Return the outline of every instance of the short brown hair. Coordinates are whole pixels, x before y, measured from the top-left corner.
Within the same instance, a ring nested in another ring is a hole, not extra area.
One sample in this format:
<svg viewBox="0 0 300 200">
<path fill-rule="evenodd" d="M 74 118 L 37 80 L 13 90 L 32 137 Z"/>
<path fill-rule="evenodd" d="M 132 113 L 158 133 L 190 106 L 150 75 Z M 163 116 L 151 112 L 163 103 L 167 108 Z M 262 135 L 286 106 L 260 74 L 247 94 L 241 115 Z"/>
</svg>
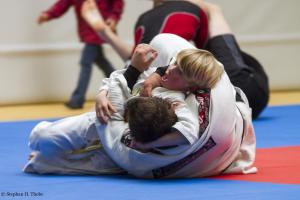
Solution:
<svg viewBox="0 0 300 200">
<path fill-rule="evenodd" d="M 132 99 L 131 99 L 126 103 L 125 108 L 125 115 L 129 124 L 130 133 L 136 141 L 144 143 L 151 142 L 168 133 L 173 125 L 177 122 L 177 117 L 172 107 L 171 102 L 165 99 L 160 98 L 156 97 L 137 97 Z"/>
<path fill-rule="evenodd" d="M 194 86 L 199 87 L 205 89 L 209 89 L 214 87 L 219 80 L 220 80 L 224 70 L 222 66 L 215 58 L 212 53 L 208 51 L 200 49 L 184 49 L 177 54 L 176 60 L 179 68 L 182 72 L 184 77 L 190 85 L 190 86 Z"/>
</svg>

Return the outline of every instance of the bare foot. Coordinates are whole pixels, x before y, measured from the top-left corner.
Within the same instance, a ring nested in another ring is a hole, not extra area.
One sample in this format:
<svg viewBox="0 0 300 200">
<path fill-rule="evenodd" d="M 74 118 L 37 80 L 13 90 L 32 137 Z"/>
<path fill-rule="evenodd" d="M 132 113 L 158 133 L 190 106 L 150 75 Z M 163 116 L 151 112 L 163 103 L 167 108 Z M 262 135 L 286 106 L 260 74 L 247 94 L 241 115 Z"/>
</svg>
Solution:
<svg viewBox="0 0 300 200">
<path fill-rule="evenodd" d="M 98 10 L 95 0 L 86 0 L 83 4 L 81 10 L 81 14 L 82 16 L 85 20 L 96 32 L 100 32 L 104 30 L 106 27 L 106 25 L 101 15 Z"/>
</svg>

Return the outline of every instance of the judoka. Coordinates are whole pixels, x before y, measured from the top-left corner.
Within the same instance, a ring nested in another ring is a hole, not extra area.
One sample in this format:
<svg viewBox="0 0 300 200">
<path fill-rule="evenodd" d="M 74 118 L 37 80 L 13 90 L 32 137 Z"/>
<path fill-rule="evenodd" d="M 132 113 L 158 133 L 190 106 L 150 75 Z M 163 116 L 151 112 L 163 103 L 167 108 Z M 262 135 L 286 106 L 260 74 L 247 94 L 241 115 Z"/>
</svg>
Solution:
<svg viewBox="0 0 300 200">
<path fill-rule="evenodd" d="M 142 140 L 147 136 L 143 136 L 138 140 L 134 140 L 126 122 L 124 118 L 124 105 L 127 100 L 131 98 L 127 103 L 128 104 L 133 101 L 131 92 L 131 88 L 127 83 L 130 78 L 127 75 L 126 71 L 135 69 L 135 65 L 141 72 L 148 68 L 140 58 L 139 47 L 137 47 L 137 56 L 133 56 L 132 65 L 125 70 L 124 74 L 117 72 L 105 81 L 108 88 L 108 97 L 117 111 L 110 120 L 109 124 L 115 121 L 114 125 L 108 127 L 104 124 L 98 122 L 95 112 L 91 112 L 76 116 L 67 118 L 53 122 L 42 122 L 35 126 L 30 135 L 29 145 L 33 152 L 32 156 L 24 168 L 24 172 L 33 173 L 82 174 L 103 174 L 122 173 L 125 171 L 117 165 L 107 154 L 106 150 L 102 148 L 103 144 L 98 135 L 101 131 L 104 135 L 110 128 L 115 134 L 119 135 L 123 145 L 138 151 L 139 147 L 139 142 L 150 142 L 155 139 L 155 142 L 152 150 L 157 152 L 160 150 L 155 150 L 155 146 L 163 146 L 178 145 L 196 141 L 198 137 L 199 128 L 197 116 L 197 112 L 191 112 L 192 109 L 188 108 L 185 102 L 185 94 L 179 91 L 170 91 L 164 88 L 159 88 L 153 91 L 153 95 L 157 97 L 166 99 L 174 105 L 177 121 L 172 124 L 172 129 L 170 123 L 170 130 L 175 129 L 177 133 L 165 135 L 147 140 Z M 161 116 L 158 126 L 161 126 L 170 117 L 172 113 L 166 116 Z M 154 50 L 153 53 L 153 58 L 144 57 L 145 61 L 151 63 L 149 60 L 157 58 Z M 157 117 L 163 109 L 158 109 L 153 117 Z M 142 67 L 137 63 L 143 62 Z M 129 117 L 129 126 L 132 119 Z M 191 95 L 191 100 L 196 99 Z M 148 98 L 142 98 L 145 102 Z M 149 131 L 155 129 L 150 127 Z M 157 124 L 152 125 L 157 127 Z M 139 133 L 134 134 L 139 136 Z M 144 151 L 144 148 L 139 151 Z M 146 49 L 140 48 L 144 51 Z M 155 121 L 154 118 L 151 122 Z"/>
<path fill-rule="evenodd" d="M 104 148 L 112 160 L 131 174 L 139 177 L 150 178 L 178 178 L 210 176 L 225 173 L 256 173 L 257 169 L 253 165 L 255 157 L 255 149 L 256 141 L 251 117 L 251 113 L 246 96 L 239 88 L 235 88 L 231 83 L 226 73 L 223 70 L 220 77 L 211 87 L 207 87 L 208 81 L 202 81 L 206 79 L 198 74 L 203 65 L 194 65 L 195 68 L 191 67 L 192 63 L 197 63 L 198 58 L 197 56 L 191 60 L 181 59 L 180 52 L 185 49 L 196 49 L 189 42 L 175 35 L 169 34 L 160 34 L 154 38 L 150 44 L 157 52 L 158 56 L 151 64 L 148 70 L 141 74 L 133 90 L 145 81 L 143 80 L 156 70 L 155 66 L 166 66 L 171 58 L 175 57 L 176 62 L 168 67 L 166 75 L 161 78 L 161 84 L 166 88 L 174 90 L 178 87 L 179 91 L 183 89 L 182 84 L 190 87 L 190 91 L 182 90 L 187 96 L 186 103 L 192 108 L 199 114 L 200 129 L 199 138 L 195 141 L 188 144 L 175 145 L 173 148 L 163 149 L 156 153 L 150 152 L 141 152 L 122 144 L 121 138 L 116 129 L 119 125 L 118 121 L 108 122 L 108 128 L 106 134 L 98 132 Z M 105 99 L 106 93 L 106 84 L 102 88 L 98 99 Z M 204 62 L 208 70 L 211 63 Z M 194 94 L 194 97 L 190 97 L 189 94 Z M 210 74 L 215 76 L 215 72 Z M 107 85 L 111 84 L 107 81 Z M 177 85 L 179 81 L 181 84 Z"/>
</svg>

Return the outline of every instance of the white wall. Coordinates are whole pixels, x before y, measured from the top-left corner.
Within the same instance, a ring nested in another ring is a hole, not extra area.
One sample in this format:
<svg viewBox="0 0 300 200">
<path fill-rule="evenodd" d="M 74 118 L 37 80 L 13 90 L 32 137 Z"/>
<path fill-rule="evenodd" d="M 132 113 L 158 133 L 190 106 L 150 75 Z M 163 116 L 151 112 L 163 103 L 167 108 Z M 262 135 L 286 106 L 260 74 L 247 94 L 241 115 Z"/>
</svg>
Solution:
<svg viewBox="0 0 300 200">
<path fill-rule="evenodd" d="M 0 9 L 0 22 L 1 26 L 0 35 L 0 105 L 7 104 L 58 101 L 66 101 L 74 88 L 76 83 L 79 70 L 78 64 L 82 45 L 77 41 L 76 28 L 73 10 L 69 11 L 64 17 L 41 26 L 36 25 L 36 19 L 40 12 L 52 4 L 55 0 L 11 0 L 2 2 Z M 243 49 L 255 55 L 264 65 L 269 75 L 272 89 L 300 89 L 299 69 L 300 57 L 300 14 L 298 10 L 300 6 L 300 0 L 263 0 L 210 0 L 221 5 L 227 18 Z M 127 43 L 132 43 L 134 22 L 139 14 L 152 7 L 151 1 L 143 0 L 125 0 L 126 4 L 124 14 L 118 29 L 119 34 Z M 88 98 L 93 98 L 103 77 L 102 73 L 94 66 L 93 74 L 88 93 Z M 106 54 L 115 66 L 119 68 L 123 67 L 122 61 L 109 46 L 105 46 Z"/>
</svg>

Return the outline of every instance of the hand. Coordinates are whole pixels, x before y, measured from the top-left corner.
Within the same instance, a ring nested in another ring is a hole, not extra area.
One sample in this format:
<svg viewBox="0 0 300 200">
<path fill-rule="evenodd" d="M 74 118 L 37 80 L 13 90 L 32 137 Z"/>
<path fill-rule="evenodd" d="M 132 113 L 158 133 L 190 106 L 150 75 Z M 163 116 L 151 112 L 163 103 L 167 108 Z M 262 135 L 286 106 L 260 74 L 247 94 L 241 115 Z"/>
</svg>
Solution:
<svg viewBox="0 0 300 200">
<path fill-rule="evenodd" d="M 37 22 L 39 25 L 45 22 L 49 21 L 49 15 L 46 13 L 41 13 L 38 18 L 37 21 Z"/>
<path fill-rule="evenodd" d="M 98 119 L 101 123 L 107 123 L 113 113 L 117 112 L 116 110 L 111 103 L 107 97 L 107 91 L 103 90 L 96 96 L 96 103 L 95 105 L 96 115 Z"/>
<path fill-rule="evenodd" d="M 144 82 L 140 90 L 140 96 L 149 97 L 153 96 L 151 94 L 153 89 L 157 87 L 161 86 L 160 80 L 161 82 L 161 76 L 159 74 L 155 73 L 154 73 L 150 75 Z"/>
<path fill-rule="evenodd" d="M 157 57 L 157 53 L 150 45 L 146 44 L 140 44 L 135 48 L 131 61 L 131 65 L 141 72 L 145 71 L 156 57 Z"/>
<path fill-rule="evenodd" d="M 105 23 L 106 21 L 106 23 L 115 34 L 116 32 L 117 21 L 116 20 L 112 18 L 107 18 L 109 19 L 106 19 Z"/>
</svg>

